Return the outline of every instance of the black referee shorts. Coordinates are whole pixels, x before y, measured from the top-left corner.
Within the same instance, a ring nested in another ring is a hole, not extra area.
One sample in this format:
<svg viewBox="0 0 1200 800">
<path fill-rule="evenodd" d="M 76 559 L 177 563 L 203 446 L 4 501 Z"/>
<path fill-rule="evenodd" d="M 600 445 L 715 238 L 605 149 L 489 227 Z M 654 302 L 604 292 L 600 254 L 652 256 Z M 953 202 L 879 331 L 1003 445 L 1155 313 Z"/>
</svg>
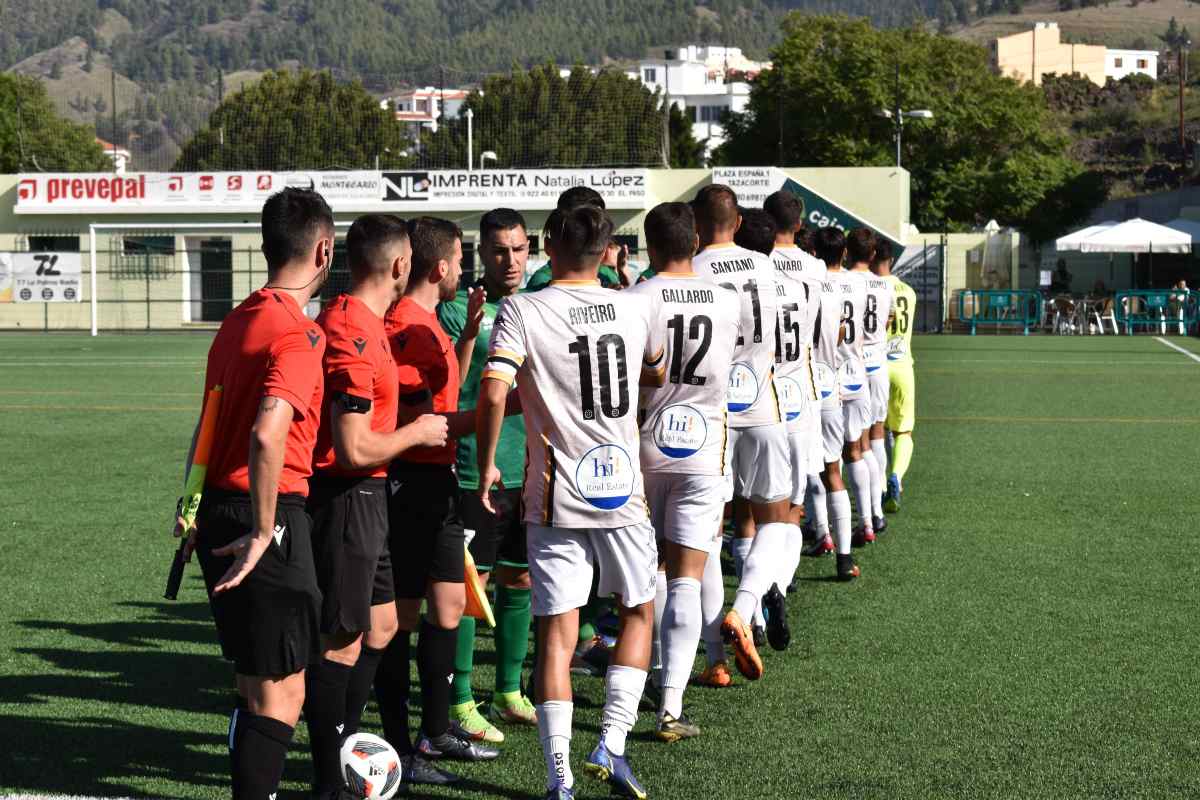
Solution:
<svg viewBox="0 0 1200 800">
<path fill-rule="evenodd" d="M 465 536 L 459 509 L 460 490 L 452 467 L 399 461 L 391 465 L 388 475 L 389 548 L 391 552 L 396 598 L 401 599 L 425 598 L 429 582 L 464 583 Z"/>
<path fill-rule="evenodd" d="M 485 509 L 478 494 L 473 491 L 463 491 L 461 498 L 461 512 L 465 527 L 475 533 L 468 547 L 479 571 L 490 572 L 498 566 L 504 566 L 528 569 L 525 525 L 523 519 L 522 488 L 512 488 L 493 488 L 489 493 L 490 500 L 497 513 L 493 515 Z"/>
<path fill-rule="evenodd" d="M 360 633 L 371 629 L 371 606 L 391 602 L 394 598 L 392 570 L 388 550 L 388 518 L 385 479 L 315 475 L 311 480 L 307 509 L 313 521 L 312 543 L 317 580 L 323 596 L 320 624 L 323 634 Z"/>
<path fill-rule="evenodd" d="M 252 676 L 287 676 L 303 669 L 321 654 L 319 623 L 322 596 L 316 580 L 311 540 L 311 522 L 305 510 L 305 498 L 299 495 L 280 495 L 276 504 L 275 535 L 258 563 L 238 587 L 215 596 L 211 592 L 235 559 L 231 556 L 214 556 L 211 552 L 253 531 L 250 496 L 243 494 L 206 489 L 197 516 L 198 537 L 196 551 L 209 594 L 211 607 L 224 657 L 234 663 L 237 674 Z"/>
</svg>

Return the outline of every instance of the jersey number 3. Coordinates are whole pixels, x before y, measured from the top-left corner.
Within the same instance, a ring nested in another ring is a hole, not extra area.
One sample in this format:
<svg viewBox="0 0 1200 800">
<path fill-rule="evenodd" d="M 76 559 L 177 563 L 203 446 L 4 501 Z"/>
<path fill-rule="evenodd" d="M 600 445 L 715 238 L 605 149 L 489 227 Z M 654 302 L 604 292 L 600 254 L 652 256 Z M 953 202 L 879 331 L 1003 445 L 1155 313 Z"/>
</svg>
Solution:
<svg viewBox="0 0 1200 800">
<path fill-rule="evenodd" d="M 616 334 L 606 334 L 599 337 L 596 343 L 596 355 L 600 388 L 600 407 L 604 415 L 611 418 L 623 417 L 629 410 L 628 374 L 625 347 L 622 337 Z M 579 365 L 581 409 L 584 421 L 596 419 L 595 394 L 592 377 L 591 347 L 588 336 L 577 336 L 567 349 L 577 356 Z M 615 361 L 617 377 L 616 384 L 616 401 L 614 405 L 611 361 Z"/>
</svg>

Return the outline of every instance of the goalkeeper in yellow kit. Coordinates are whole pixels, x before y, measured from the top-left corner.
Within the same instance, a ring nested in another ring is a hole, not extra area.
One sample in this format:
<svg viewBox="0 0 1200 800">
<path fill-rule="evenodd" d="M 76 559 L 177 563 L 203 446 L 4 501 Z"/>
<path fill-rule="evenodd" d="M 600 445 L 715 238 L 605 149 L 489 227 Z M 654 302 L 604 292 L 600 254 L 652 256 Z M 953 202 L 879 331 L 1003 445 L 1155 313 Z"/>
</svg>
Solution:
<svg viewBox="0 0 1200 800">
<path fill-rule="evenodd" d="M 891 282 L 894 297 L 892 313 L 888 323 L 887 359 L 890 387 L 886 428 L 893 436 L 884 509 L 890 513 L 898 512 L 904 475 L 911 461 L 913 449 L 912 431 L 915 425 L 915 385 L 911 347 L 912 330 L 916 307 L 916 295 L 912 288 L 891 273 L 893 254 L 886 242 L 881 242 L 872 264 L 872 272 Z"/>
</svg>

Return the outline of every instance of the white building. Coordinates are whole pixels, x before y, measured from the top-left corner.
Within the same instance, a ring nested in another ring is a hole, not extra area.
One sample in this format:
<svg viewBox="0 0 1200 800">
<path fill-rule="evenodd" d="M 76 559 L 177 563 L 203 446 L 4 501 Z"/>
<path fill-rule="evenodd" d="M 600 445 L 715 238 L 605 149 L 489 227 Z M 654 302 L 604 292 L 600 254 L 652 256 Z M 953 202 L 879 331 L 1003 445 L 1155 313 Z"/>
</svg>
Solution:
<svg viewBox="0 0 1200 800">
<path fill-rule="evenodd" d="M 439 119 L 444 115 L 451 117 L 456 116 L 470 93 L 468 89 L 442 89 L 435 87 L 424 87 L 406 91 L 380 103 L 384 109 L 389 101 L 394 104 L 396 119 L 408 127 L 411 138 L 418 139 L 422 127 L 436 132 Z"/>
<path fill-rule="evenodd" d="M 1153 79 L 1157 79 L 1157 72 L 1158 52 L 1150 50 L 1132 50 L 1106 49 L 1105 77 L 1119 80 L 1131 74 L 1140 74 L 1145 75 Z"/>
<path fill-rule="evenodd" d="M 112 161 L 115 174 L 121 175 L 125 174 L 128 166 L 132 159 L 131 152 L 127 149 L 123 147 L 117 146 L 98 137 L 94 140 L 101 146 L 105 153 Z"/>
<path fill-rule="evenodd" d="M 660 88 L 671 103 L 683 109 L 693 122 L 693 134 L 697 140 L 704 141 L 706 155 L 725 140 L 721 119 L 726 112 L 734 113 L 743 111 L 748 103 L 750 88 L 749 81 L 770 64 L 752 61 L 744 56 L 740 48 L 705 45 L 689 45 L 684 47 L 667 50 L 662 58 L 646 58 L 639 63 L 638 76 L 644 85 L 653 90 Z"/>
</svg>

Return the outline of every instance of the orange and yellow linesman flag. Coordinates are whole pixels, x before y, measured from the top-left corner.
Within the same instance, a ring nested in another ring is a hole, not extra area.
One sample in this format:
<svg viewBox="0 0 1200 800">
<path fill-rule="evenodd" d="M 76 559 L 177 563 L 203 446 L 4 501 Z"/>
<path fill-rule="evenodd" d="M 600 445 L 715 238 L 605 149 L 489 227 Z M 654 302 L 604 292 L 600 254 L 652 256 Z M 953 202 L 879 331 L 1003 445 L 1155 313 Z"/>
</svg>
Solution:
<svg viewBox="0 0 1200 800">
<path fill-rule="evenodd" d="M 183 538 L 175 554 L 164 595 L 164 599 L 176 599 L 187 558 L 186 549 L 188 537 L 194 527 L 206 476 L 207 464 L 215 436 L 222 395 L 222 386 L 218 385 L 211 388 L 206 398 L 191 463 L 185 481 L 184 491 L 179 504 L 178 515 L 184 522 Z"/>
<path fill-rule="evenodd" d="M 464 578 L 466 593 L 466 599 L 465 614 L 476 619 L 486 621 L 490 627 L 495 628 L 495 621 L 493 612 L 486 594 L 486 589 L 480 580 L 475 563 L 468 549 L 464 550 Z"/>
</svg>

